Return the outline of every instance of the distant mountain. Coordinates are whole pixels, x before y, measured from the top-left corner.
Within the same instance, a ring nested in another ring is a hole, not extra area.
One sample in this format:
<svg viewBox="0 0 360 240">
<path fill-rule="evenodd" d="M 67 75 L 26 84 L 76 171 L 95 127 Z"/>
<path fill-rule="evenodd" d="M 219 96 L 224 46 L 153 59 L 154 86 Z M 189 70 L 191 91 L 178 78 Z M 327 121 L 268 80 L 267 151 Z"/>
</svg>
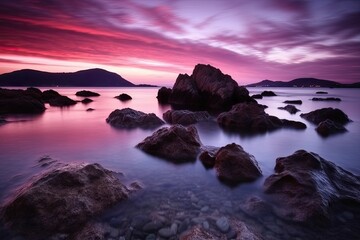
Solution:
<svg viewBox="0 0 360 240">
<path fill-rule="evenodd" d="M 69 87 L 128 87 L 132 87 L 137 86 L 132 83 L 126 80 L 119 75 L 118 74 L 101 69 L 95 68 L 97 69 L 91 69 L 74 72 L 66 73 L 53 73 L 34 70 L 28 69 L 20 70 L 0 75 L 0 86 L 25 86 L 48 87 L 52 86 Z"/>
<path fill-rule="evenodd" d="M 334 81 L 318 79 L 314 78 L 298 78 L 288 82 L 278 81 L 264 80 L 260 82 L 252 84 L 246 85 L 248 87 L 320 87 L 339 88 L 356 88 L 360 87 L 360 82 L 351 84 L 342 84 Z"/>
</svg>

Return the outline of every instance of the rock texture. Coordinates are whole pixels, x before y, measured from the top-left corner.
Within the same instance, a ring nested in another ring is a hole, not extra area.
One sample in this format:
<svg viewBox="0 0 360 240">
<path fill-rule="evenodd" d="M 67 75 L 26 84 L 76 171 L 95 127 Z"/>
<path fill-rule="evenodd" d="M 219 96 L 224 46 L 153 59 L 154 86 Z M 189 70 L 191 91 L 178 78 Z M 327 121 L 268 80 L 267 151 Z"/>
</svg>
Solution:
<svg viewBox="0 0 360 240">
<path fill-rule="evenodd" d="M 137 127 L 145 129 L 149 129 L 156 128 L 164 124 L 164 122 L 153 113 L 146 114 L 146 113 L 129 108 L 125 108 L 120 110 L 119 109 L 115 110 L 110 114 L 106 120 L 106 122 L 115 127 L 120 128 L 137 128 Z"/>
<path fill-rule="evenodd" d="M 170 97 L 172 92 L 172 89 L 171 88 L 161 87 L 158 91 L 157 98 L 159 103 L 164 104 L 168 104 L 169 102 Z"/>
<path fill-rule="evenodd" d="M 76 92 L 75 96 L 76 94 L 76 96 L 87 97 L 96 97 L 101 95 L 98 93 L 86 90 L 84 90 Z"/>
<path fill-rule="evenodd" d="M 165 121 L 171 124 L 175 124 L 188 125 L 198 123 L 196 122 L 207 121 L 211 119 L 211 118 L 210 114 L 208 112 L 204 111 L 193 112 L 188 110 L 169 110 L 163 114 L 163 117 Z"/>
<path fill-rule="evenodd" d="M 251 133 L 264 132 L 274 130 L 279 128 L 286 127 L 298 129 L 305 129 L 306 125 L 300 122 L 291 121 L 287 120 L 282 120 L 274 116 L 271 116 L 265 113 L 264 107 L 258 104 L 254 103 L 239 103 L 241 104 L 234 105 L 230 111 L 222 113 L 218 116 L 217 121 L 219 125 L 225 128 L 235 130 L 246 133 Z"/>
<path fill-rule="evenodd" d="M 300 150 L 289 156 L 276 159 L 275 173 L 267 178 L 264 184 L 265 192 L 273 196 L 278 205 L 275 209 L 280 216 L 293 221 L 309 223 L 313 221 L 320 222 L 330 219 L 331 209 L 338 204 L 343 203 L 354 206 L 358 209 L 360 206 L 360 176 L 357 176 L 337 166 L 333 163 L 322 158 L 316 154 L 302 150 Z"/>
<path fill-rule="evenodd" d="M 34 178 L 20 189 L 13 198 L 8 201 L 2 209 L 2 213 L 3 219 L 8 226 L 17 230 L 23 234 L 33 237 L 45 237 L 55 232 L 70 233 L 77 231 L 88 221 L 94 216 L 122 200 L 128 198 L 129 191 L 111 171 L 105 169 L 98 164 L 69 164 L 59 168 L 54 169 Z"/>
<path fill-rule="evenodd" d="M 300 114 L 301 117 L 315 124 L 319 124 L 319 123 L 324 121 L 327 119 L 332 120 L 332 121 L 342 125 L 347 123 L 351 121 L 350 120 L 346 114 L 342 111 L 339 109 L 335 108 L 322 108 L 308 113 Z"/>
<path fill-rule="evenodd" d="M 230 75 L 223 74 L 220 70 L 209 65 L 198 64 L 195 67 L 191 76 L 184 74 L 179 75 L 173 87 L 169 101 L 173 106 L 177 107 L 195 109 L 202 109 L 221 110 L 230 108 L 233 104 L 241 102 L 254 102 L 246 88 L 238 86 L 237 82 L 232 79 Z"/>
<path fill-rule="evenodd" d="M 121 93 L 123 94 L 119 94 L 121 95 L 114 97 L 120 100 L 121 101 L 128 101 L 132 99 L 133 98 L 129 95 L 125 93 Z"/>
<path fill-rule="evenodd" d="M 332 121 L 332 120 L 327 119 L 324 121 L 320 122 L 316 129 L 316 130 L 321 136 L 325 137 L 335 134 L 345 132 L 347 131 L 346 128 L 341 125 L 337 123 Z"/>
<path fill-rule="evenodd" d="M 147 153 L 167 159 L 175 162 L 190 161 L 195 160 L 200 150 L 201 144 L 196 128 L 192 126 L 186 128 L 180 125 L 175 125 L 168 128 L 165 127 L 158 130 L 138 144 L 137 143 L 137 147 Z"/>
<path fill-rule="evenodd" d="M 301 111 L 294 106 L 292 105 L 287 105 L 284 107 L 278 107 L 278 109 L 285 110 L 289 112 L 291 114 L 295 114 L 299 111 Z"/>
</svg>

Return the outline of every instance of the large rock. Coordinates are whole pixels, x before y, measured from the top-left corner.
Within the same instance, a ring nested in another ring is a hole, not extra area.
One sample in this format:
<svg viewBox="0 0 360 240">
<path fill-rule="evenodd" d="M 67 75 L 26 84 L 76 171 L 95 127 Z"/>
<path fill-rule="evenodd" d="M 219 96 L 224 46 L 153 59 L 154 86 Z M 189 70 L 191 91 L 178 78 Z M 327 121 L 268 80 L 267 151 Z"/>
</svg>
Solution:
<svg viewBox="0 0 360 240">
<path fill-rule="evenodd" d="M 48 90 L 43 91 L 42 96 L 42 100 L 47 103 L 50 99 L 53 99 L 61 96 L 57 91 L 50 89 Z"/>
<path fill-rule="evenodd" d="M 170 97 L 172 92 L 172 89 L 171 88 L 161 87 L 158 91 L 157 98 L 159 103 L 162 104 L 168 104 L 169 102 Z"/>
<path fill-rule="evenodd" d="M 76 96 L 87 97 L 96 97 L 101 95 L 98 93 L 86 90 L 84 90 L 76 92 L 75 96 L 76 94 Z"/>
<path fill-rule="evenodd" d="M 345 127 L 342 126 L 342 125 L 332 121 L 332 120 L 327 119 L 324 121 L 320 122 L 316 129 L 316 130 L 321 136 L 326 137 L 330 135 L 339 133 L 346 132 L 347 131 Z"/>
<path fill-rule="evenodd" d="M 220 70 L 209 65 L 198 64 L 195 67 L 191 76 L 184 74 L 179 75 L 173 87 L 169 102 L 173 105 L 177 107 L 196 109 L 204 109 L 221 110 L 230 108 L 234 104 L 240 102 L 254 102 L 246 88 L 238 86 L 237 82 L 232 79 L 230 75 L 223 74 Z"/>
<path fill-rule="evenodd" d="M 360 176 L 357 176 L 337 166 L 333 163 L 322 158 L 318 154 L 300 150 L 289 156 L 276 159 L 275 173 L 267 178 L 264 184 L 265 192 L 273 196 L 278 205 L 275 209 L 280 216 L 290 220 L 301 222 L 313 222 L 311 221 L 321 222 L 330 218 L 331 208 L 336 206 L 339 203 L 345 203 L 349 206 L 354 204 L 358 210 L 360 206 Z"/>
<path fill-rule="evenodd" d="M 137 143 L 137 147 L 147 153 L 167 159 L 176 162 L 191 161 L 195 160 L 200 150 L 201 143 L 197 132 L 196 128 L 192 126 L 186 128 L 180 125 L 175 125 L 168 128 L 165 127 L 158 130 L 138 144 Z"/>
<path fill-rule="evenodd" d="M 128 198 L 129 190 L 120 182 L 115 173 L 104 168 L 98 164 L 69 164 L 49 171 L 31 179 L 31 181 L 23 186 L 2 208 L 2 218 L 6 225 L 24 234 L 37 239 L 42 239 L 54 233 L 72 233 L 81 229 L 83 225 L 93 217 L 107 209 L 120 201 Z"/>
<path fill-rule="evenodd" d="M 153 113 L 146 114 L 146 113 L 129 108 L 125 108 L 120 110 L 119 109 L 115 110 L 110 114 L 106 120 L 106 122 L 115 127 L 120 128 L 135 128 L 140 127 L 138 128 L 149 129 L 156 128 L 164 124 L 164 122 Z"/>
<path fill-rule="evenodd" d="M 300 114 L 301 117 L 315 124 L 319 124 L 319 123 L 324 121 L 327 119 L 331 120 L 339 124 L 345 124 L 349 122 L 350 122 L 350 120 L 346 114 L 342 111 L 340 109 L 334 108 L 324 108 L 306 113 Z"/>
<path fill-rule="evenodd" d="M 222 113 L 218 116 L 217 121 L 219 125 L 225 128 L 242 132 L 255 133 L 260 132 L 264 132 L 273 130 L 284 127 L 299 129 L 307 128 L 305 124 L 298 122 L 286 120 L 282 120 L 274 116 L 271 116 L 265 113 L 263 106 L 256 103 L 239 103 L 241 104 L 234 105 L 230 111 Z"/>
<path fill-rule="evenodd" d="M 215 168 L 217 175 L 220 179 L 230 183 L 235 183 L 246 182 L 255 180 L 262 175 L 261 171 L 255 158 L 251 155 L 244 151 L 244 149 L 239 145 L 233 143 L 219 149 L 215 156 Z"/>
<path fill-rule="evenodd" d="M 208 112 L 204 111 L 193 112 L 188 110 L 169 110 L 163 114 L 163 117 L 165 121 L 171 124 L 175 124 L 188 125 L 198 123 L 196 122 L 207 121 L 211 119 L 211 118 L 210 114 Z"/>
</svg>

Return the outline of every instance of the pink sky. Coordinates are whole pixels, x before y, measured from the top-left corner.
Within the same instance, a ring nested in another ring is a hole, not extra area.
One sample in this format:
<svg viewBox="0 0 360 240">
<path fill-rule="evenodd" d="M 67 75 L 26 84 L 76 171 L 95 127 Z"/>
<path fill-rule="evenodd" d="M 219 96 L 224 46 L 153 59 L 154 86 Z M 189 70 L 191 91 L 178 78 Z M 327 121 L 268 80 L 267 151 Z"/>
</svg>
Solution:
<svg viewBox="0 0 360 240">
<path fill-rule="evenodd" d="M 194 66 L 198 63 L 210 64 L 229 74 L 242 85 L 256 82 L 266 79 L 287 81 L 300 77 L 314 77 L 348 83 L 360 81 L 360 0 L 326 0 L 318 1 L 296 0 L 226 0 L 222 1 L 208 0 L 156 0 L 152 1 L 130 0 L 76 0 L 68 1 L 2 0 L 0 4 L 0 73 L 27 68 L 53 72 L 69 72 L 92 68 L 101 68 L 118 73 L 133 83 L 144 83 L 171 86 L 179 73 L 191 73 Z"/>
</svg>

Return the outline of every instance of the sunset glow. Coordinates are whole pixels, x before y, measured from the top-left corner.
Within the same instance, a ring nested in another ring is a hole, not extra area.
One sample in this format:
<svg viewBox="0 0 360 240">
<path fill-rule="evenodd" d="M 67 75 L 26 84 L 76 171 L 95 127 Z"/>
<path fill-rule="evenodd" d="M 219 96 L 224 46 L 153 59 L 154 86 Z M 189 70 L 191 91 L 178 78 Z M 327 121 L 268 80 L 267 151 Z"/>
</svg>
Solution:
<svg viewBox="0 0 360 240">
<path fill-rule="evenodd" d="M 286 81 L 300 77 L 314 77 L 348 83 L 360 81 L 360 1 L 354 0 L 337 1 L 333 0 L 316 1 L 288 0 L 228 1 L 202 0 L 170 1 L 166 0 L 148 1 L 133 0 L 111 1 L 90 0 L 78 1 L 58 1 L 44 2 L 40 1 L 6 0 L 0 2 L 0 74 L 11 71 L 27 68 L 53 72 L 69 72 L 92 68 L 101 68 L 118 73 L 131 82 L 164 85 L 172 85 L 179 73 L 190 73 L 197 63 L 210 64 L 229 74 L 241 84 L 247 84 L 266 79 Z"/>
</svg>

